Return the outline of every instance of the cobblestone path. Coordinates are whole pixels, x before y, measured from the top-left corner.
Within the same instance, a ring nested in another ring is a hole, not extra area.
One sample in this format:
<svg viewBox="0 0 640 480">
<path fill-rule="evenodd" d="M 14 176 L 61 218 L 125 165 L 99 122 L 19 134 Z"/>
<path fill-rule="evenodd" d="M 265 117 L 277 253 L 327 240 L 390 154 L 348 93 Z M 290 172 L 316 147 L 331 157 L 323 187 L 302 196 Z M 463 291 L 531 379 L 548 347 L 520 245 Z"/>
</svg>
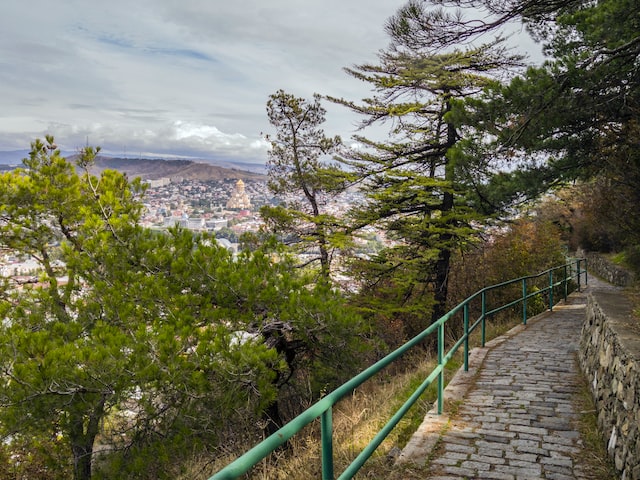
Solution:
<svg viewBox="0 0 640 480">
<path fill-rule="evenodd" d="M 431 464 L 430 480 L 479 479 L 519 480 L 526 479 L 570 480 L 589 478 L 581 471 L 579 464 L 582 442 L 574 424 L 578 414 L 574 409 L 572 397 L 581 388 L 575 354 L 585 313 L 586 294 L 573 294 L 565 305 L 555 306 L 553 314 L 532 322 L 522 331 L 490 350 L 480 370 L 475 384 L 466 395 L 442 440 L 441 446 Z"/>
</svg>

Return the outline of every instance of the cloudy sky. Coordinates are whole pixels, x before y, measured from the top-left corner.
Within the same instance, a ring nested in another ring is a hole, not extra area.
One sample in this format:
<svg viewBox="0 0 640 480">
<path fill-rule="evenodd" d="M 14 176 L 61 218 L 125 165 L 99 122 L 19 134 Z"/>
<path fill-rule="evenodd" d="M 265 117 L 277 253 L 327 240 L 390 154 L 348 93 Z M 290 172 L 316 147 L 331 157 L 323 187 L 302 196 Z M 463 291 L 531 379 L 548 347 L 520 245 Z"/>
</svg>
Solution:
<svg viewBox="0 0 640 480">
<path fill-rule="evenodd" d="M 1 0 L 0 11 L 0 151 L 26 149 L 32 140 L 50 132 L 64 151 L 75 151 L 86 143 L 100 145 L 107 154 L 132 157 L 142 154 L 189 156 L 194 158 L 264 162 L 266 147 L 260 133 L 270 131 L 265 109 L 268 96 L 280 89 L 309 99 L 314 92 L 357 100 L 369 95 L 368 86 L 348 76 L 342 68 L 374 60 L 377 51 L 388 45 L 383 24 L 406 0 L 108 0 Z M 326 132 L 348 138 L 354 131 L 355 117 L 337 106 L 324 105 L 328 108 Z"/>
</svg>

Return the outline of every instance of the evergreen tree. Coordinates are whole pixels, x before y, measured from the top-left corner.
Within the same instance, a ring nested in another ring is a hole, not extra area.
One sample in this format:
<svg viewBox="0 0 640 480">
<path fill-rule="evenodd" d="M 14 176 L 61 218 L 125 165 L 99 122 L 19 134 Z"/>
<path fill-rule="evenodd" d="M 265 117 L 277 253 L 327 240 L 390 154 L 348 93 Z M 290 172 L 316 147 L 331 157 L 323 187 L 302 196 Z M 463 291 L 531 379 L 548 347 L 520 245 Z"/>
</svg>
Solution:
<svg viewBox="0 0 640 480">
<path fill-rule="evenodd" d="M 494 151 L 505 151 L 538 159 L 525 171 L 514 171 L 493 179 L 484 190 L 485 196 L 496 203 L 505 202 L 520 195 L 530 197 L 569 181 L 598 179 L 598 185 L 608 186 L 602 200 L 607 203 L 612 200 L 607 217 L 617 225 L 612 229 L 625 233 L 613 243 L 637 243 L 636 226 L 640 224 L 637 208 L 640 171 L 635 147 L 638 141 L 637 119 L 640 112 L 640 73 L 637 66 L 640 53 L 640 11 L 633 1 L 625 0 L 606 0 L 594 3 L 578 0 L 558 2 L 543 2 L 525 7 L 528 2 L 517 2 L 509 8 L 528 25 L 531 32 L 544 43 L 549 60 L 543 65 L 529 68 L 523 75 L 515 78 L 507 85 L 493 84 L 485 98 L 470 106 L 475 112 L 475 119 L 495 136 Z"/>
<path fill-rule="evenodd" d="M 281 196 L 283 203 L 276 207 L 265 206 L 261 210 L 262 216 L 271 230 L 286 237 L 289 243 L 295 244 L 298 252 L 310 257 L 304 264 L 319 262 L 321 275 L 325 280 L 330 278 L 332 257 L 334 250 L 343 246 L 345 238 L 341 233 L 340 222 L 336 216 L 326 211 L 325 204 L 345 188 L 346 173 L 342 171 L 336 163 L 331 163 L 328 159 L 338 151 L 342 143 L 340 137 L 326 137 L 321 127 L 325 120 L 325 109 L 321 106 L 319 94 L 315 94 L 311 102 L 280 90 L 270 96 L 267 105 L 269 121 L 276 130 L 275 136 L 265 136 L 271 145 L 267 164 L 269 179 L 268 185 L 272 193 Z"/>
<path fill-rule="evenodd" d="M 400 314 L 413 324 L 411 334 L 425 327 L 425 317 L 436 320 L 447 310 L 448 278 L 452 252 L 467 245 L 473 236 L 472 221 L 478 219 L 479 212 L 469 200 L 479 176 L 486 175 L 491 166 L 487 157 L 478 154 L 483 135 L 459 120 L 465 117 L 459 112 L 465 99 L 478 95 L 485 86 L 508 69 L 519 65 L 519 57 L 509 54 L 502 46 L 501 40 L 479 46 L 461 49 L 443 48 L 438 40 L 445 32 L 450 15 L 441 10 L 429 10 L 417 2 L 410 2 L 388 21 L 387 29 L 391 37 L 391 46 L 379 54 L 379 63 L 362 65 L 346 70 L 354 77 L 371 84 L 375 95 L 359 104 L 338 99 L 334 100 L 363 115 L 362 128 L 386 122 L 391 123 L 388 141 L 376 141 L 360 136 L 356 138 L 364 147 L 353 153 L 348 161 L 360 177 L 368 198 L 368 206 L 354 213 L 357 225 L 377 225 L 382 227 L 396 243 L 369 262 L 360 264 L 367 292 L 375 295 L 364 300 L 364 304 L 391 317 Z"/>
<path fill-rule="evenodd" d="M 315 387 L 316 395 L 323 383 L 335 381 L 350 367 L 344 356 L 357 345 L 358 320 L 344 306 L 335 291 L 310 284 L 309 279 L 296 274 L 290 259 L 273 243 L 235 257 L 210 237 L 175 228 L 163 235 L 140 227 L 142 185 L 114 171 L 104 171 L 98 179 L 88 173 L 97 149 L 83 148 L 77 165 L 86 172 L 81 175 L 62 157 L 49 136 L 46 143 L 35 141 L 24 168 L 0 175 L 0 241 L 3 247 L 35 258 L 41 266 L 38 285 L 23 289 L 5 280 L 0 297 L 0 430 L 4 449 L 21 448 L 56 437 L 69 453 L 69 463 L 56 465 L 61 477 L 71 470 L 75 479 L 90 479 L 95 467 L 110 477 L 135 475 L 159 478 L 170 476 L 168 465 L 197 448 L 206 451 L 222 442 L 235 443 L 234 430 L 257 436 L 256 422 L 279 401 L 280 389 L 302 378 Z M 339 367 L 310 373 L 317 364 Z M 101 454 L 94 453 L 98 437 Z"/>
</svg>

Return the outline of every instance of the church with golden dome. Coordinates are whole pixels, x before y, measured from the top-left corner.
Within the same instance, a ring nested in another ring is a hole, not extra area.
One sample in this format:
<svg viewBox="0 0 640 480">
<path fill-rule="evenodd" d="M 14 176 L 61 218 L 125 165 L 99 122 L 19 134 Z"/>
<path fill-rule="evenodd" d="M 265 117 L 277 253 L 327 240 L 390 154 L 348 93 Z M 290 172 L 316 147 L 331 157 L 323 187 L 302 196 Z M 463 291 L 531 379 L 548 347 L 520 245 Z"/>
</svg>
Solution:
<svg viewBox="0 0 640 480">
<path fill-rule="evenodd" d="M 249 197 L 245 191 L 245 185 L 241 178 L 236 183 L 234 190 L 231 195 L 226 205 L 226 209 L 237 209 L 239 210 L 250 209 L 251 205 Z"/>
</svg>

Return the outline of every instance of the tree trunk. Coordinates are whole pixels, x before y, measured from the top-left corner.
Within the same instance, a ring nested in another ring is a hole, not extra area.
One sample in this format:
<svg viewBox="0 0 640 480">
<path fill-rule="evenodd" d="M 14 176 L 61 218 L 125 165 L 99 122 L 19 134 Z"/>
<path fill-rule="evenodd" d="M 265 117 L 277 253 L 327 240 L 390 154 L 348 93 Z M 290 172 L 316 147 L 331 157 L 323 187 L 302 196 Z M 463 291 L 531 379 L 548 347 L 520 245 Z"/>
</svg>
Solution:
<svg viewBox="0 0 640 480">
<path fill-rule="evenodd" d="M 448 278 L 450 267 L 450 263 L 451 253 L 449 249 L 444 249 L 439 252 L 439 257 L 436 263 L 435 272 L 434 297 L 435 303 L 432 314 L 431 324 L 433 323 L 443 316 L 446 312 L 448 292 Z"/>
<path fill-rule="evenodd" d="M 93 446 L 99 430 L 99 425 L 100 421 L 104 415 L 104 407 L 106 400 L 106 395 L 103 394 L 94 407 L 88 414 L 80 413 L 71 413 L 70 429 L 69 434 L 73 456 L 74 468 L 74 480 L 91 480 L 92 474 Z"/>
<path fill-rule="evenodd" d="M 264 430 L 265 436 L 267 437 L 275 433 L 278 429 L 282 427 L 283 423 L 280 413 L 277 399 L 265 410 L 263 417 L 266 423 Z"/>
<path fill-rule="evenodd" d="M 435 274 L 434 297 L 435 303 L 432 315 L 432 323 L 436 321 L 446 313 L 448 292 L 448 279 L 450 267 L 451 253 L 450 244 L 453 236 L 450 232 L 456 225 L 449 225 L 439 239 L 440 244 L 444 246 L 440 250 L 436 263 Z M 446 191 L 443 193 L 441 210 L 443 217 L 454 209 L 454 197 L 453 190 Z M 447 150 L 456 144 L 458 137 L 454 124 L 449 123 L 447 126 Z M 447 160 L 445 166 L 445 180 L 452 183 L 455 179 L 455 170 L 451 160 Z M 448 100 L 444 111 L 449 112 L 451 107 Z"/>
<path fill-rule="evenodd" d="M 321 270 L 322 275 L 326 280 L 330 279 L 330 266 L 329 255 L 327 245 L 327 241 L 325 235 L 324 228 L 320 229 L 318 226 L 318 240 L 320 256 Z"/>
<path fill-rule="evenodd" d="M 74 480 L 90 480 L 92 475 L 92 464 L 93 442 L 91 442 L 91 445 L 76 443 L 72 443 L 73 458 L 74 466 Z"/>
</svg>

